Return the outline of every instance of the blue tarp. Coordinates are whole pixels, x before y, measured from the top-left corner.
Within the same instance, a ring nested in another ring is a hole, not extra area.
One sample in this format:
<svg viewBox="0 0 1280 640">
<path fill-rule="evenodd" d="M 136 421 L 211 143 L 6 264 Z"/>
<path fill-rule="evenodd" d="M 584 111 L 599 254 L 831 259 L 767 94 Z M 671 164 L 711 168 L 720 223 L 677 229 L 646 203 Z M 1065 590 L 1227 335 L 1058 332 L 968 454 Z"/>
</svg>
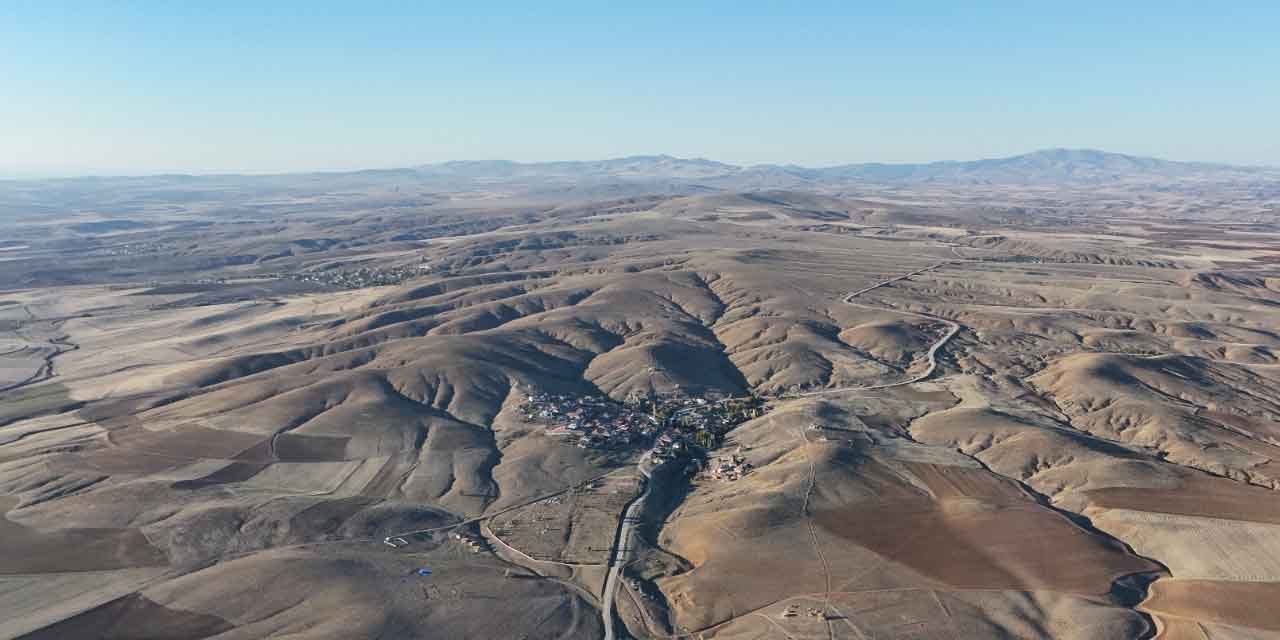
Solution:
<svg viewBox="0 0 1280 640">
<path fill-rule="evenodd" d="M 419 576 L 425 577 L 432 575 L 432 570 L 427 568 L 419 568 L 414 572 Z"/>
</svg>

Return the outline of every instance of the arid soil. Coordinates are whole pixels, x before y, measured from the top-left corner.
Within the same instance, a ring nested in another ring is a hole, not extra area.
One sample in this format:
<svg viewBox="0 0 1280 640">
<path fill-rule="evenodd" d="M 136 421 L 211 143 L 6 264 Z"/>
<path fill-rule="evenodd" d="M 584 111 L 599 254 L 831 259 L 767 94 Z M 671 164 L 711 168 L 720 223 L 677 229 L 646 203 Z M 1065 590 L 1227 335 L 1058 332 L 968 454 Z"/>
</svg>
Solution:
<svg viewBox="0 0 1280 640">
<path fill-rule="evenodd" d="M 610 615 L 620 636 L 639 638 L 1280 638 L 1280 280 L 1280 228 L 1268 205 L 1226 188 L 1212 201 L 1253 217 L 1191 216 L 1188 192 L 920 186 L 620 195 L 437 191 L 409 204 L 378 190 L 350 196 L 351 209 L 293 201 L 279 219 L 193 207 L 173 215 L 147 208 L 145 227 L 67 227 L 49 240 L 15 222 L 29 248 L 9 251 L 0 266 L 0 638 L 599 638 Z M 618 400 L 678 394 L 692 398 L 761 397 L 765 410 L 690 457 L 668 464 L 643 485 L 635 464 L 648 445 L 584 447 L 519 414 L 529 389 Z M 645 485 L 650 489 L 612 611 L 599 611 L 621 511 Z M 713 477 L 697 461 L 737 455 L 751 467 L 737 480 Z M 81 225 L 104 217 L 82 210 L 62 222 Z"/>
</svg>

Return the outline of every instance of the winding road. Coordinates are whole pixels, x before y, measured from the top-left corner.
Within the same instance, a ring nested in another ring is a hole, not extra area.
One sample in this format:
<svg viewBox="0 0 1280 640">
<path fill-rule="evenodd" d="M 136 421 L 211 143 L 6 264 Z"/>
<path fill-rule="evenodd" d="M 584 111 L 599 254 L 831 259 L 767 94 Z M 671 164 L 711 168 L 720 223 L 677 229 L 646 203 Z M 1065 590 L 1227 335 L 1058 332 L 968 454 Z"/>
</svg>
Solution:
<svg viewBox="0 0 1280 640">
<path fill-rule="evenodd" d="M 67 352 L 78 349 L 80 345 L 70 342 L 68 334 L 47 337 L 42 340 L 29 338 L 23 334 L 23 327 L 28 324 L 48 322 L 51 328 L 57 328 L 69 318 L 46 319 L 35 316 L 28 305 L 23 305 L 23 311 L 27 314 L 28 320 L 22 321 L 11 332 L 20 339 L 25 340 L 31 344 L 4 355 L 10 355 L 24 351 L 30 351 L 39 354 L 43 362 L 40 367 L 25 379 L 0 386 L 0 392 L 12 391 L 51 379 L 57 375 L 54 369 L 54 359 Z"/>
<path fill-rule="evenodd" d="M 786 395 L 785 398 L 811 397 L 836 394 L 851 391 L 866 391 L 898 387 L 917 383 L 926 380 L 934 374 L 937 368 L 937 353 L 960 331 L 961 326 L 953 321 L 923 313 L 861 304 L 852 301 L 858 296 L 880 288 L 953 263 L 954 262 L 941 262 L 875 284 L 853 292 L 843 297 L 841 301 L 846 304 L 879 311 L 886 311 L 925 319 L 944 324 L 948 327 L 947 331 L 930 347 L 926 354 L 928 365 L 924 371 L 911 378 L 895 382 L 876 385 L 862 386 L 857 385 L 819 390 Z"/>
<path fill-rule="evenodd" d="M 887 311 L 917 317 L 944 324 L 949 328 L 930 348 L 926 353 L 928 365 L 924 371 L 908 379 L 895 382 L 868 386 L 847 386 L 782 396 L 778 399 L 790 399 L 842 393 L 852 391 L 866 391 L 904 386 L 920 382 L 932 376 L 937 368 L 937 353 L 962 329 L 958 323 L 923 313 L 858 304 L 852 300 L 868 292 L 956 262 L 944 261 L 885 280 L 852 292 L 841 298 L 841 303 L 881 311 Z M 602 596 L 601 614 L 606 640 L 615 640 L 613 609 L 622 568 L 629 562 L 632 549 L 630 542 L 639 519 L 638 514 L 650 492 L 652 482 L 646 453 L 640 460 L 637 466 L 644 479 L 644 489 L 625 509 L 618 528 L 614 549 L 609 561 L 609 569 Z"/>
<path fill-rule="evenodd" d="M 615 640 L 613 609 L 622 568 L 629 562 L 632 549 L 631 541 L 636 525 L 639 521 L 638 515 L 650 493 L 651 484 L 651 476 L 646 464 L 649 457 L 647 453 L 642 456 L 637 466 L 643 478 L 644 490 L 634 498 L 624 511 L 619 527 L 613 553 L 609 561 L 609 568 L 602 597 L 601 612 L 605 640 Z"/>
</svg>

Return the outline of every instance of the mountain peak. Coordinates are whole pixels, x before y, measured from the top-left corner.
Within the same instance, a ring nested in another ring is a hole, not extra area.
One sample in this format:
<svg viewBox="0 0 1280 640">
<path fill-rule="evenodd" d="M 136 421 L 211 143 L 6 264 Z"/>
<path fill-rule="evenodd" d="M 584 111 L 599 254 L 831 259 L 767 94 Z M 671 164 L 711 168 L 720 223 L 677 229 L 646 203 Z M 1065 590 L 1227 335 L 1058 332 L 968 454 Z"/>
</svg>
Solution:
<svg viewBox="0 0 1280 640">
<path fill-rule="evenodd" d="M 1173 161 L 1086 148 L 1047 148 L 1012 156 L 965 161 L 944 161 L 924 163 L 860 163 L 821 168 L 771 164 L 741 166 L 698 157 L 684 158 L 667 154 L 634 155 L 593 161 L 566 161 L 525 163 L 499 160 L 450 162 L 418 168 L 423 173 L 459 178 L 496 179 L 627 181 L 649 180 L 695 181 L 709 186 L 734 187 L 781 187 L 800 183 L 825 182 L 903 183 L 923 182 L 969 184 L 1098 184 L 1131 180 L 1150 181 L 1196 179 L 1219 180 L 1274 176 L 1274 171 L 1258 168 Z"/>
</svg>

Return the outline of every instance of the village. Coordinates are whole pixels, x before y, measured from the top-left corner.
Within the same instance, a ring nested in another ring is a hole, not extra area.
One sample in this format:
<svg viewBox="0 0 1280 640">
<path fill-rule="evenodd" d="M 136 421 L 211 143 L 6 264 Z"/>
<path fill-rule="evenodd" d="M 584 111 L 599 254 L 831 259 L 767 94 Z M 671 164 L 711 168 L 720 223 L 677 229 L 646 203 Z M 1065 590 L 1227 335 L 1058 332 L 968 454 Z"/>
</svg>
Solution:
<svg viewBox="0 0 1280 640">
<path fill-rule="evenodd" d="M 624 403 L 599 395 L 554 394 L 529 390 L 519 409 L 525 421 L 545 425 L 547 435 L 569 438 L 577 447 L 599 450 L 624 450 L 648 446 L 651 463 L 658 465 L 677 459 L 685 459 L 700 464 L 704 463 L 708 452 L 720 446 L 725 435 L 735 426 L 762 414 L 763 402 L 759 397 L 721 398 L 692 397 L 681 393 L 643 396 L 633 393 Z M 750 471 L 750 465 L 737 454 L 725 460 L 716 459 L 712 475 L 719 479 L 735 480 Z"/>
<path fill-rule="evenodd" d="M 741 447 L 727 457 L 712 458 L 711 452 L 722 446 L 725 437 L 735 426 L 764 414 L 764 401 L 757 397 L 693 397 L 683 394 L 633 394 L 622 402 L 599 394 L 553 393 L 525 387 L 522 402 L 515 407 L 516 415 L 548 436 L 563 439 L 565 444 L 593 451 L 608 452 L 628 459 L 640 453 L 637 470 L 608 474 L 567 491 L 497 515 L 488 524 L 490 534 L 505 547 L 533 560 L 572 564 L 607 565 L 615 550 L 615 538 L 620 516 L 627 521 L 627 510 L 649 481 L 651 472 L 665 466 L 692 478 L 702 469 L 704 478 L 725 482 L 739 479 L 751 471 L 751 465 L 741 456 Z"/>
<path fill-rule="evenodd" d="M 351 269 L 309 270 L 276 274 L 278 277 L 347 290 L 371 287 L 396 285 L 431 272 L 432 266 L 425 263 L 385 268 L 364 266 Z"/>
</svg>

